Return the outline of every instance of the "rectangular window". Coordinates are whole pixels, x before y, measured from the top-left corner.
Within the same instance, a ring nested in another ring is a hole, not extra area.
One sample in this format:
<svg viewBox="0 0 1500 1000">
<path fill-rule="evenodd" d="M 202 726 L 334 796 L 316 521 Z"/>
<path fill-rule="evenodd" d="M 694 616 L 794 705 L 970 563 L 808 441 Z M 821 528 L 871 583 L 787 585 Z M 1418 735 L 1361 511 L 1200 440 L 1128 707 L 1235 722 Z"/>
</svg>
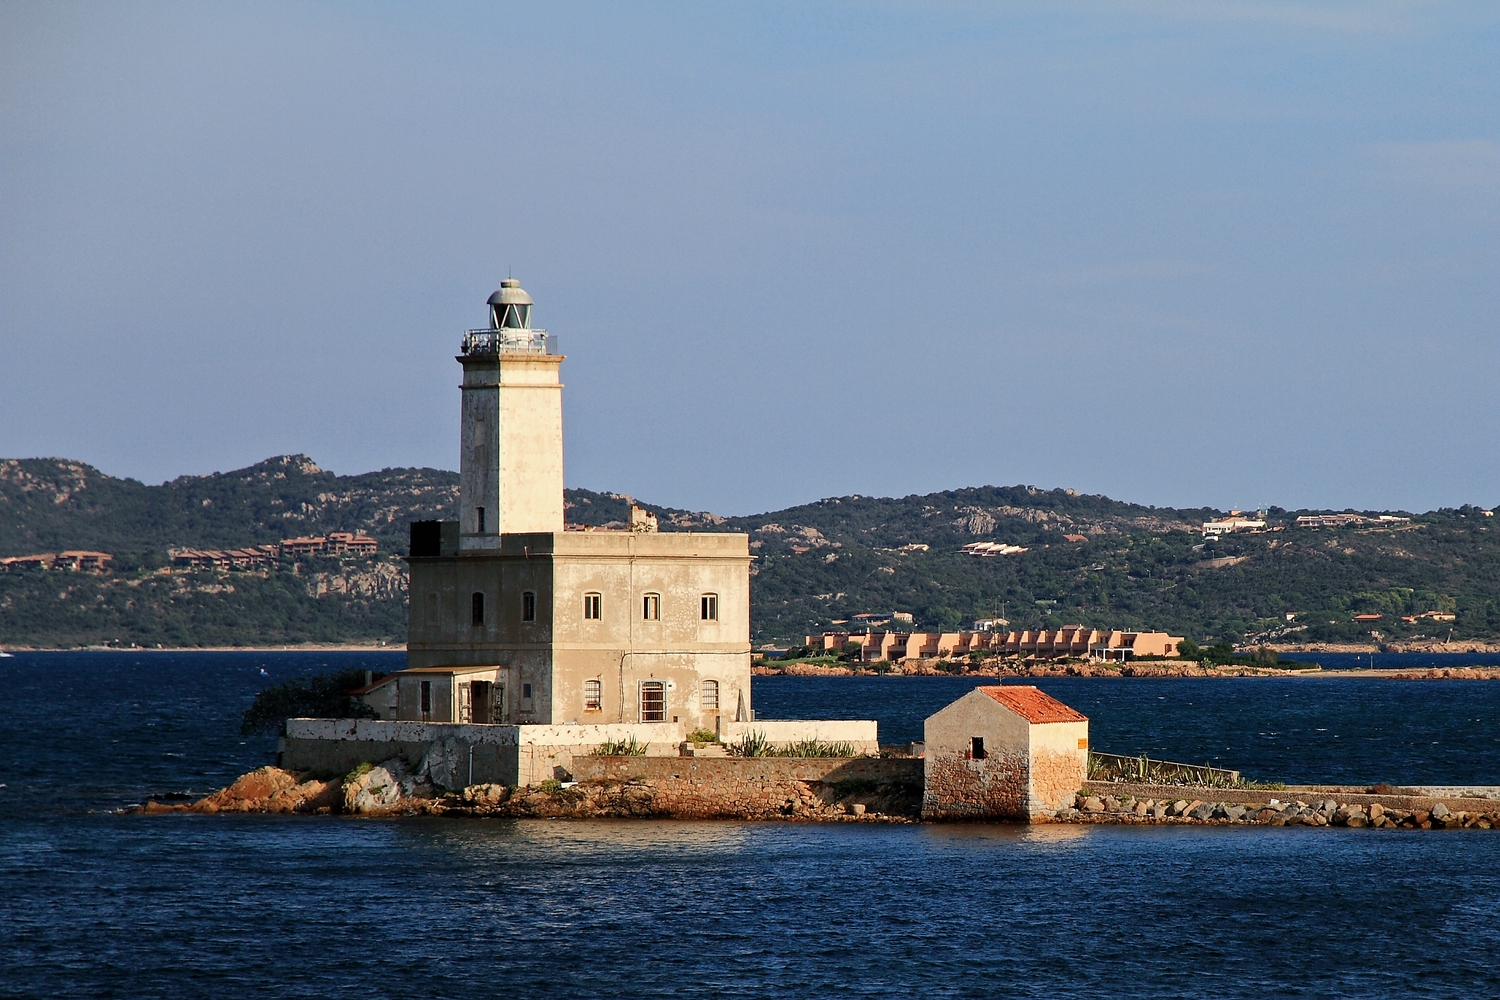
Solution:
<svg viewBox="0 0 1500 1000">
<path fill-rule="evenodd" d="M 584 595 L 583 604 L 583 616 L 585 620 L 601 620 L 601 605 L 602 599 L 600 594 L 596 593 L 589 593 Z"/>
<path fill-rule="evenodd" d="M 602 684 L 600 680 L 591 679 L 584 682 L 584 710 L 588 712 L 602 711 Z"/>
<path fill-rule="evenodd" d="M 657 681 L 643 681 L 640 688 L 640 721 L 645 722 L 665 722 L 666 708 L 665 686 L 663 682 Z"/>
<path fill-rule="evenodd" d="M 522 598 L 522 622 L 534 622 L 536 619 L 536 593 L 529 591 L 523 593 Z"/>
<path fill-rule="evenodd" d="M 484 624 L 484 594 L 481 592 L 476 592 L 472 594 L 471 603 L 471 623 L 475 626 L 480 626 Z"/>
<path fill-rule="evenodd" d="M 420 711 L 423 716 L 429 715 L 431 711 L 431 681 L 422 681 L 420 684 Z"/>
<path fill-rule="evenodd" d="M 532 684 L 528 683 L 524 683 L 522 686 L 522 696 L 523 700 L 531 700 L 533 696 L 532 689 Z"/>
<path fill-rule="evenodd" d="M 702 685 L 701 706 L 703 710 L 719 710 L 719 683 L 715 680 L 705 680 Z"/>
<path fill-rule="evenodd" d="M 982 760 L 986 758 L 986 754 L 983 737 L 971 737 L 970 757 L 975 760 Z"/>
<path fill-rule="evenodd" d="M 647 594 L 643 596 L 643 620 L 650 621 L 655 621 L 660 620 L 660 595 L 654 594 Z"/>
<path fill-rule="evenodd" d="M 485 508 L 481 506 L 476 508 L 477 528 L 477 533 L 484 533 L 486 530 L 486 512 Z"/>
<path fill-rule="evenodd" d="M 707 621 L 718 621 L 717 596 L 712 594 L 706 594 L 701 597 L 701 619 Z"/>
</svg>

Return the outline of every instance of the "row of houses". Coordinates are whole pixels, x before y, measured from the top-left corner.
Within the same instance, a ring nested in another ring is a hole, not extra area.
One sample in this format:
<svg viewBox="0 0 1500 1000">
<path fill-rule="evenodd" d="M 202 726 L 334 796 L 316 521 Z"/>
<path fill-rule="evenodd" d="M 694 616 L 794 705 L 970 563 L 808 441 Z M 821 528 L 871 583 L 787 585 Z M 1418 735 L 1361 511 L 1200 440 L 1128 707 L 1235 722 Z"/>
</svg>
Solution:
<svg viewBox="0 0 1500 1000">
<path fill-rule="evenodd" d="M 1334 514 L 1299 516 L 1296 520 L 1296 526 L 1300 528 L 1314 528 L 1337 527 L 1364 524 L 1385 525 L 1410 523 L 1412 518 L 1392 515 L 1380 515 L 1373 517 L 1352 513 L 1338 513 Z"/>
<path fill-rule="evenodd" d="M 889 632 L 850 633 L 831 631 L 805 637 L 805 645 L 828 652 L 844 653 L 852 648 L 858 650 L 860 662 L 892 661 L 946 657 L 961 657 L 977 651 L 989 655 L 1047 659 L 1071 658 L 1121 662 L 1143 656 L 1175 656 L 1182 637 L 1159 632 L 1108 631 L 1069 625 L 1054 630 L 927 632 Z"/>
<path fill-rule="evenodd" d="M 351 555 L 374 556 L 378 550 L 378 542 L 370 536 L 346 532 L 334 532 L 324 536 L 307 536 L 287 539 L 280 543 L 259 545 L 229 550 L 202 550 L 190 548 L 169 548 L 169 556 L 173 565 L 179 567 L 226 570 L 246 570 L 275 564 L 282 558 L 294 558 L 312 555 L 325 555 L 334 556 Z"/>
<path fill-rule="evenodd" d="M 55 570 L 94 572 L 103 572 L 112 558 L 111 553 L 83 550 L 69 550 L 58 553 L 46 553 L 0 558 L 0 571 Z"/>
</svg>

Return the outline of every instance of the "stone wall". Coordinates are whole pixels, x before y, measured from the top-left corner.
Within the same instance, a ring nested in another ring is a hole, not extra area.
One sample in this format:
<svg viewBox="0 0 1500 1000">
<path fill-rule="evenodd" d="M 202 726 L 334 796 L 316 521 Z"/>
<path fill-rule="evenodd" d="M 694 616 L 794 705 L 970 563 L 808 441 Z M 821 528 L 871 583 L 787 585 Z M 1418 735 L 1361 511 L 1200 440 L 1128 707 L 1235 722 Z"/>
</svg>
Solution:
<svg viewBox="0 0 1500 1000">
<path fill-rule="evenodd" d="M 335 719 L 289 719 L 278 747 L 278 766 L 288 770 L 321 774 L 344 774 L 361 764 L 400 758 L 415 771 L 430 754 L 443 762 L 434 779 L 438 786 L 455 790 L 474 783 L 494 783 L 512 786 L 537 784 L 565 773 L 575 756 L 590 754 L 605 742 L 635 739 L 653 756 L 676 755 L 683 735 L 681 724 L 565 725 L 516 726 Z"/>
<path fill-rule="evenodd" d="M 650 797 L 650 814 L 680 818 L 729 818 L 754 819 L 799 816 L 818 810 L 818 804 L 850 798 L 907 799 L 907 811 L 913 811 L 922 787 L 922 760 L 913 758 L 701 758 L 579 757 L 573 759 L 571 777 L 581 782 L 626 783 L 640 786 Z M 885 811 L 894 811 L 894 805 L 884 805 Z"/>
<path fill-rule="evenodd" d="M 1004 819 L 1027 819 L 1029 812 L 1030 758 L 1025 748 L 998 748 L 980 761 L 954 752 L 937 752 L 929 745 L 925 762 L 925 783 L 923 801 L 923 818 L 944 819 L 995 818 Z"/>
</svg>

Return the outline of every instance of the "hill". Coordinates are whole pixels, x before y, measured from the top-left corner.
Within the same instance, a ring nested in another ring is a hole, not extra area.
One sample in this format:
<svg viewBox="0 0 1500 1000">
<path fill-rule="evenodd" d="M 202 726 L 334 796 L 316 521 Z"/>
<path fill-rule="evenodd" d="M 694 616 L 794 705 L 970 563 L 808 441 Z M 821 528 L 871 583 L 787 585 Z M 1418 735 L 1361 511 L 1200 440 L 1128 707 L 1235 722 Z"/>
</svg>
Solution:
<svg viewBox="0 0 1500 1000">
<path fill-rule="evenodd" d="M 1493 519 L 1474 507 L 1430 512 L 1405 521 L 1308 530 L 1295 525 L 1296 511 L 1271 510 L 1271 532 L 1204 540 L 1200 524 L 1217 510 L 1152 508 L 1064 490 L 1018 486 L 963 489 L 906 498 L 842 497 L 754 516 L 728 518 L 647 504 L 667 530 L 729 530 L 749 532 L 753 551 L 752 617 L 755 642 L 786 641 L 827 627 L 847 627 L 854 614 L 909 611 L 922 626 L 950 628 L 999 613 L 1019 628 L 1077 624 L 1160 628 L 1202 639 L 1310 641 L 1405 641 L 1425 638 L 1500 639 L 1500 536 Z M 241 470 L 147 485 L 62 459 L 0 460 L 0 557 L 86 547 L 115 554 L 114 571 L 99 575 L 55 571 L 0 574 L 0 644 L 64 645 L 112 641 L 146 645 L 279 644 L 301 641 L 404 641 L 407 521 L 453 516 L 458 475 L 444 470 L 400 468 L 345 477 L 326 472 L 305 455 L 276 457 Z M 381 554 L 373 559 L 299 559 L 256 573 L 162 573 L 168 547 L 230 548 L 340 530 L 366 532 L 379 540 Z M 631 498 L 612 493 L 567 490 L 567 520 L 575 525 L 624 525 Z M 969 556 L 962 547 L 978 540 L 1026 549 L 988 559 Z M 1401 620 L 1428 611 L 1453 612 L 1454 621 Z"/>
</svg>

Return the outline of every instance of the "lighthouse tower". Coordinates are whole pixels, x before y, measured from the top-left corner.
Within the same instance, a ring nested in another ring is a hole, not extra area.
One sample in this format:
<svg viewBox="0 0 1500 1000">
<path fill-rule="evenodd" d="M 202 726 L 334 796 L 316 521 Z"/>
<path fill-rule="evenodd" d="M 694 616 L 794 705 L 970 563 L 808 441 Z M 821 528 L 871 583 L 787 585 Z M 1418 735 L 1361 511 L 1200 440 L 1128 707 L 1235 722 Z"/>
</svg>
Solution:
<svg viewBox="0 0 1500 1000">
<path fill-rule="evenodd" d="M 501 534 L 564 531 L 561 355 L 555 353 L 555 340 L 530 324 L 533 301 L 515 278 L 507 278 L 489 299 L 490 327 L 466 332 L 458 360 L 463 365 L 460 476 L 460 551 L 499 549 Z"/>
</svg>

